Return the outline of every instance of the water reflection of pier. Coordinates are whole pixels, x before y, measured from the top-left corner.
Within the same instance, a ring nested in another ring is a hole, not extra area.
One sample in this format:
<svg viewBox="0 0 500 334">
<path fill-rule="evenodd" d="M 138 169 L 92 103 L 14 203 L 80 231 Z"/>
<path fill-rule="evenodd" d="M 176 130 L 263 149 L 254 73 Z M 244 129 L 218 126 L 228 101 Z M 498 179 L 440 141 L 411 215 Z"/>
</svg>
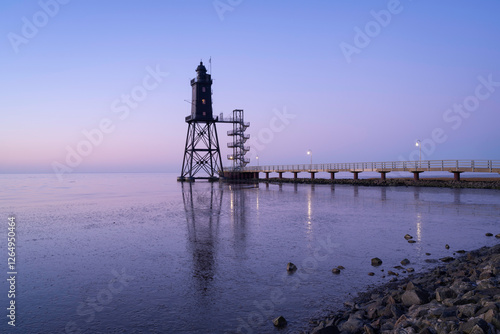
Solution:
<svg viewBox="0 0 500 334">
<path fill-rule="evenodd" d="M 230 219 L 231 225 L 234 235 L 234 246 L 237 254 L 240 255 L 244 254 L 246 242 L 247 216 L 247 191 L 251 188 L 257 187 L 255 184 L 229 184 L 230 196 Z M 256 198 L 258 206 L 258 192 Z"/>
</svg>

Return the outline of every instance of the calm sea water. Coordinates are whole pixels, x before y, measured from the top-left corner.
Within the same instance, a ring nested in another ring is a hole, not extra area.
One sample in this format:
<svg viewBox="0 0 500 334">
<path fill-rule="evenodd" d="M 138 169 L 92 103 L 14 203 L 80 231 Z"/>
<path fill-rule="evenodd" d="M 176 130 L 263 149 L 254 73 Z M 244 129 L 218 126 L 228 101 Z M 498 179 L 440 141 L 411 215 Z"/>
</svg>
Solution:
<svg viewBox="0 0 500 334">
<path fill-rule="evenodd" d="M 178 184 L 174 174 L 71 174 L 61 183 L 52 175 L 0 175 L 0 209 L 4 258 L 1 265 L 3 276 L 7 278 L 7 218 L 15 214 L 17 235 L 16 328 L 7 325 L 8 285 L 5 279 L 0 280 L 0 300 L 4 311 L 1 332 L 30 333 L 293 333 L 303 329 L 310 317 L 321 315 L 373 284 L 379 284 L 390 280 L 380 271 L 391 269 L 405 257 L 411 260 L 410 266 L 421 272 L 432 265 L 424 261 L 450 255 L 458 249 L 469 250 L 497 243 L 495 237 L 486 237 L 485 232 L 500 233 L 500 191 L 488 190 L 403 187 L 384 188 L 343 185 L 325 185 L 261 184 L 257 187 L 202 182 Z M 274 330 L 271 319 L 281 314 L 290 322 L 284 331 Z M 370 266 L 370 259 L 376 256 L 385 262 L 378 269 Z M 299 269 L 292 275 L 286 273 L 287 262 L 294 262 Z M 331 269 L 339 265 L 346 267 L 339 276 L 332 274 Z M 418 242 L 410 245 L 403 237 L 407 232 Z M 377 274 L 372 277 L 367 275 L 371 270 Z"/>
</svg>

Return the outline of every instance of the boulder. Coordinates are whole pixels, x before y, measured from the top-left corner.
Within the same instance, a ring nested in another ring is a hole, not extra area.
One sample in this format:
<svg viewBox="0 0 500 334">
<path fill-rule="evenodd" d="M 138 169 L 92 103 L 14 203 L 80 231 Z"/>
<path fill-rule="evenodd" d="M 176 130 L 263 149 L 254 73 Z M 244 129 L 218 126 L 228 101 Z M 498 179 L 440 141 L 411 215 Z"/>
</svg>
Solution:
<svg viewBox="0 0 500 334">
<path fill-rule="evenodd" d="M 419 305 L 424 304 L 428 302 L 428 295 L 420 291 L 412 290 L 410 291 L 406 291 L 402 296 L 402 301 L 405 306 Z"/>
<path fill-rule="evenodd" d="M 413 237 L 411 235 L 407 234 L 403 237 L 407 240 L 413 239 Z"/>
<path fill-rule="evenodd" d="M 341 270 L 338 268 L 333 268 L 332 271 L 333 274 L 340 274 Z"/>
<path fill-rule="evenodd" d="M 364 333 L 367 334 L 374 334 L 376 333 L 374 329 L 371 325 L 367 324 L 365 324 L 363 330 L 364 328 Z"/>
<path fill-rule="evenodd" d="M 494 235 L 491 233 L 486 233 L 485 236 L 486 236 L 490 237 Z"/>
<path fill-rule="evenodd" d="M 462 331 L 467 334 L 476 333 L 482 333 L 478 330 L 483 330 L 483 333 L 487 333 L 489 328 L 488 324 L 485 320 L 478 318 L 473 318 L 466 322 L 461 324 L 459 328 L 460 331 Z"/>
<path fill-rule="evenodd" d="M 467 305 L 462 305 L 458 306 L 458 316 L 461 318 L 469 318 L 473 317 L 479 308 L 479 306 L 475 304 L 465 304 Z"/>
<path fill-rule="evenodd" d="M 403 294 L 401 298 L 402 302 L 405 306 L 419 305 L 424 304 L 429 302 L 429 297 L 428 293 L 417 285 L 410 281 L 406 286 L 406 290 Z"/>
<path fill-rule="evenodd" d="M 367 306 L 365 310 L 366 312 L 366 318 L 371 319 L 373 319 L 372 320 L 377 318 L 382 310 L 383 310 L 382 303 L 380 302 L 374 302 Z"/>
<path fill-rule="evenodd" d="M 293 263 L 289 262 L 287 265 L 287 271 L 292 272 L 297 270 L 297 268 Z"/>
<path fill-rule="evenodd" d="M 440 287 L 436 289 L 436 300 L 440 302 L 446 299 L 452 298 L 456 298 L 457 296 L 455 292 L 451 289 L 447 287 Z"/>
<path fill-rule="evenodd" d="M 340 332 L 337 326 L 333 324 L 333 321 L 326 324 L 322 323 L 319 326 L 315 327 L 311 333 L 312 334 L 339 334 Z"/>
<path fill-rule="evenodd" d="M 484 320 L 491 324 L 498 330 L 500 330 L 500 317 L 497 311 L 493 309 L 489 309 L 484 315 Z"/>
<path fill-rule="evenodd" d="M 408 240 L 408 243 L 416 243 L 416 241 L 412 239 Z"/>
<path fill-rule="evenodd" d="M 449 256 L 441 258 L 440 257 L 440 261 L 445 262 L 450 262 L 454 260 L 454 258 Z"/>
<path fill-rule="evenodd" d="M 484 280 L 495 276 L 491 270 L 492 269 L 485 269 L 487 270 L 483 270 L 479 276 L 479 280 Z"/>
<path fill-rule="evenodd" d="M 382 260 L 380 258 L 374 257 L 376 258 L 372 258 L 371 261 L 371 265 L 374 266 L 378 266 L 382 264 Z"/>
<path fill-rule="evenodd" d="M 285 318 L 282 316 L 276 317 L 278 318 L 273 319 L 273 323 L 275 327 L 277 327 L 281 328 L 285 326 L 286 326 L 287 322 Z"/>
<path fill-rule="evenodd" d="M 410 262 L 409 260 L 405 258 L 406 259 L 404 259 L 400 262 L 402 266 L 403 265 L 405 266 L 411 263 Z"/>
<path fill-rule="evenodd" d="M 362 331 L 363 331 L 364 325 L 363 321 L 357 316 L 354 314 L 352 314 L 347 321 L 340 326 L 340 330 L 343 332 L 350 333 L 358 333 Z"/>
</svg>

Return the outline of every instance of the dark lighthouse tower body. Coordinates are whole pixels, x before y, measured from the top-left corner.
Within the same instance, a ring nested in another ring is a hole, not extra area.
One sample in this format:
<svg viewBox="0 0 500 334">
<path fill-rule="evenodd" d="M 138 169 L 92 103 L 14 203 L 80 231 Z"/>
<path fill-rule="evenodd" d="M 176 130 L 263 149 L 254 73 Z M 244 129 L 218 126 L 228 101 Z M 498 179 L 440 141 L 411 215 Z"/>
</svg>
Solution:
<svg viewBox="0 0 500 334">
<path fill-rule="evenodd" d="M 188 123 L 188 128 L 181 176 L 177 179 L 181 181 L 193 181 L 196 179 L 205 179 L 214 180 L 218 178 L 218 174 L 222 172 L 222 163 L 216 127 L 217 118 L 214 120 L 212 106 L 212 82 L 211 75 L 207 73 L 206 68 L 201 61 L 196 70 L 197 77 L 191 80 L 192 92 L 192 100 L 191 115 L 186 117 L 185 121 Z"/>
</svg>

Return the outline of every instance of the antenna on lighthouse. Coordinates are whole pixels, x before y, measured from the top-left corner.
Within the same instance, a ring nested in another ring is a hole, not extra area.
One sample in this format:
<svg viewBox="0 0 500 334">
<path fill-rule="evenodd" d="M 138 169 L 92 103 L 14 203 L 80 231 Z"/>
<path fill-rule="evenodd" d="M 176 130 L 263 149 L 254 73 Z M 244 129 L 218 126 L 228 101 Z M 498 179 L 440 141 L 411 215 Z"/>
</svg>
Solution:
<svg viewBox="0 0 500 334">
<path fill-rule="evenodd" d="M 209 61 L 209 65 L 210 75 L 212 74 L 212 64 L 211 57 L 210 55 Z"/>
</svg>

